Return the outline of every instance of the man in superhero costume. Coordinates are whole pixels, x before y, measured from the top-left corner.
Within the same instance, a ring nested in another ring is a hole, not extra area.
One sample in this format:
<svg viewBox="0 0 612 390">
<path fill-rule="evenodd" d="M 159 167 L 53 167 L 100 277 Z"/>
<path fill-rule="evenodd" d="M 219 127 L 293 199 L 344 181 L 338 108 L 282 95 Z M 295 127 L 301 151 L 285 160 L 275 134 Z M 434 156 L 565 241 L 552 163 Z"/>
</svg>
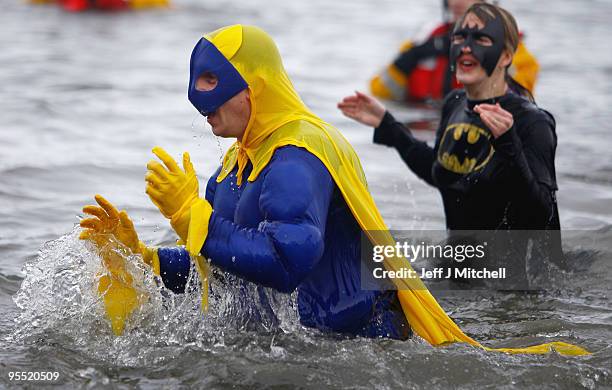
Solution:
<svg viewBox="0 0 612 390">
<path fill-rule="evenodd" d="M 443 310 L 418 278 L 393 279 L 397 292 L 383 282 L 374 290 L 362 288 L 360 247 L 362 233 L 375 245 L 394 246 L 394 242 L 369 192 L 359 158 L 339 131 L 310 112 L 292 86 L 273 40 L 260 28 L 235 24 L 210 33 L 200 40 L 192 52 L 189 98 L 198 111 L 207 117 L 215 134 L 238 139 L 227 151 L 221 166 L 209 180 L 204 198 L 199 197 L 199 185 L 188 154 L 184 154 L 182 168 L 160 148 L 153 149 L 164 165 L 154 161 L 148 164 L 146 192 L 170 223 L 184 245 L 172 248 L 151 248 L 141 242 L 129 218 L 100 196 L 95 197 L 100 206 L 87 206 L 83 211 L 95 217 L 81 220 L 82 238 L 92 240 L 101 250 L 106 272 L 97 290 L 104 295 L 105 309 L 119 335 L 123 330 L 123 325 L 140 302 L 133 292 L 133 283 L 120 260 L 104 253 L 104 237 L 110 235 L 144 260 L 171 290 L 180 293 L 185 287 L 185 275 L 190 272 L 190 261 L 195 262 L 207 295 L 207 265 L 202 256 L 210 259 L 212 265 L 248 281 L 287 293 L 296 291 L 300 322 L 306 326 L 352 335 L 406 339 L 412 330 L 435 346 L 460 341 L 485 348 L 462 332 Z M 546 353 L 555 347 L 564 348 L 568 354 L 584 354 L 585 350 L 563 343 L 551 343 L 517 350 L 502 349 L 506 352 Z M 383 261 L 385 269 L 396 272 L 411 265 L 403 258 L 390 254 Z"/>
<path fill-rule="evenodd" d="M 373 337 L 380 336 L 402 339 L 409 337 L 410 328 L 394 291 L 385 291 L 382 285 L 375 291 L 361 289 L 361 229 L 335 180 L 350 174 L 365 182 L 357 156 L 338 131 L 311 113 L 298 96 L 284 69 L 275 44 L 267 34 L 257 27 L 237 25 L 211 32 L 199 41 L 192 53 L 188 99 L 200 113 L 206 115 L 215 135 L 238 138 L 227 153 L 222 165 L 209 179 L 204 198 L 199 198 L 197 180 L 190 163 L 186 160 L 183 171 L 161 148 L 153 149 L 166 165 L 151 161 L 147 178 L 147 192 L 187 246 L 139 250 L 159 273 L 166 287 L 176 292 L 184 291 L 190 267 L 189 247 L 194 247 L 216 267 L 256 284 L 289 293 L 297 289 L 297 303 L 301 324 L 323 330 Z M 337 147 L 342 155 L 334 156 Z"/>
</svg>

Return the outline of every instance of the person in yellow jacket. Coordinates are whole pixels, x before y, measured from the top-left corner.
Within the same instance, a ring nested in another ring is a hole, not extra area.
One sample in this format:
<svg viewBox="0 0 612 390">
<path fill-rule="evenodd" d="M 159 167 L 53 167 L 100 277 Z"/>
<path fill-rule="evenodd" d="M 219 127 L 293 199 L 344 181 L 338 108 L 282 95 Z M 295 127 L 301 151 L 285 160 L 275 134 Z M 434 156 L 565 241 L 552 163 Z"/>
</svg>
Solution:
<svg viewBox="0 0 612 390">
<path fill-rule="evenodd" d="M 100 196 L 96 198 L 100 206 L 88 206 L 83 210 L 94 217 L 82 221 L 84 236 L 99 247 L 98 235 L 108 234 L 142 257 L 172 290 L 179 293 L 186 286 L 180 275 L 189 271 L 189 261 L 195 261 L 203 282 L 208 276 L 201 256 L 209 258 L 212 265 L 249 281 L 287 293 L 297 290 L 298 311 L 302 324 L 322 330 L 369 337 L 408 338 L 411 330 L 435 346 L 460 341 L 483 347 L 462 332 L 448 316 L 417 277 L 393 279 L 394 289 L 382 281 L 376 292 L 362 287 L 360 244 L 362 233 L 374 244 L 391 246 L 395 244 L 372 198 L 358 157 L 351 146 L 338 130 L 312 113 L 301 100 L 285 71 L 278 49 L 270 36 L 258 27 L 234 25 L 206 34 L 193 49 L 190 66 L 189 99 L 199 112 L 206 117 L 216 135 L 238 139 L 227 152 L 220 167 L 210 178 L 204 197 L 200 197 L 198 182 L 188 154 L 183 155 L 183 169 L 159 147 L 153 150 L 164 164 L 153 161 L 148 164 L 146 192 L 170 223 L 185 247 L 151 248 L 141 243 L 126 213 L 118 211 Z M 121 294 L 126 294 L 128 305 L 123 311 L 105 301 L 112 315 L 125 321 L 138 303 L 128 292 L 131 282 L 123 273 L 122 265 L 112 264 L 105 294 L 113 292 L 113 280 Z M 554 348 L 560 353 L 579 354 L 587 352 L 568 343 L 556 342 L 518 350 L 502 350 L 506 352 L 546 353 Z M 384 267 L 393 271 L 411 267 L 406 259 L 391 255 L 384 258 Z"/>
<path fill-rule="evenodd" d="M 393 62 L 388 65 L 378 74 L 373 77 L 370 82 L 370 90 L 374 96 L 384 99 L 403 101 L 415 101 L 442 100 L 451 90 L 463 87 L 452 72 L 449 60 L 450 36 L 456 22 L 473 3 L 484 2 L 481 0 L 448 0 L 443 2 L 447 21 L 433 28 L 423 39 L 405 42 Z M 511 87 L 521 94 L 533 94 L 539 70 L 538 62 L 525 46 L 522 35 L 508 73 L 514 81 Z"/>
</svg>

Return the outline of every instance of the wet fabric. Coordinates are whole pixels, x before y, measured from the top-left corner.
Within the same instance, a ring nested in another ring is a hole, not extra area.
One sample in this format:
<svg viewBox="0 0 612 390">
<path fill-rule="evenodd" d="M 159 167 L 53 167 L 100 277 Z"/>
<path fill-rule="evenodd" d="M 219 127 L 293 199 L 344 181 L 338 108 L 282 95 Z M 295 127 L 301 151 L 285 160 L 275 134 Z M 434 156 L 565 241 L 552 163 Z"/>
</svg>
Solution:
<svg viewBox="0 0 612 390">
<path fill-rule="evenodd" d="M 221 169 L 215 181 L 220 184 L 231 175 L 236 175 L 236 185 L 241 186 L 244 175 L 250 184 L 267 178 L 260 176 L 270 164 L 278 149 L 291 145 L 304 149 L 320 161 L 335 184 L 359 226 L 371 242 L 377 245 L 394 246 L 395 242 L 389 232 L 368 190 L 364 172 L 358 157 L 351 146 L 338 130 L 322 121 L 308 110 L 295 91 L 284 69 L 278 50 L 270 37 L 259 28 L 248 26 L 232 26 L 221 29 L 207 37 L 223 53 L 222 46 L 235 47 L 235 41 L 241 40 L 241 46 L 229 60 L 248 83 L 251 100 L 251 117 L 241 141 L 234 144 L 225 155 Z M 398 289 L 397 296 L 405 316 L 414 331 L 433 345 L 441 345 L 453 342 L 465 342 L 487 349 L 466 335 L 461 330 L 446 314 L 418 277 L 392 280 Z M 580 348 L 563 343 L 549 343 L 520 352 L 540 353 L 558 346 L 567 354 L 583 354 L 587 352 Z M 387 257 L 383 263 L 388 270 L 397 271 L 411 266 L 405 258 Z M 311 230 L 308 240 L 292 243 L 298 246 L 303 242 L 312 254 L 316 248 L 316 231 Z M 295 185 L 298 181 L 289 176 L 285 185 Z M 236 232 L 241 228 L 230 224 L 230 228 Z M 281 245 L 282 250 L 298 251 Z M 247 177 L 246 170 L 247 166 L 253 166 Z M 209 221 L 216 218 L 214 210 Z M 271 221 L 266 219 L 261 229 Z M 226 236 L 226 240 L 231 240 L 232 236 Z M 204 242 L 204 253 L 208 247 Z M 274 206 L 282 209 L 282 204 Z M 256 234 L 254 240 L 261 239 Z"/>
<path fill-rule="evenodd" d="M 236 178 L 237 168 L 218 184 L 215 175 L 208 182 L 205 199 L 215 208 L 209 223 L 209 231 L 202 252 L 213 264 L 246 280 L 287 293 L 297 290 L 298 311 L 302 325 L 324 330 L 372 337 L 381 336 L 402 339 L 409 337 L 410 329 L 394 292 L 369 291 L 361 289 L 360 247 L 361 231 L 324 165 L 313 155 L 301 148 L 286 146 L 276 150 L 272 159 L 255 181 L 238 185 Z M 184 249 L 165 248 L 158 251 L 161 275 L 165 285 L 177 293 L 183 291 L 189 272 L 189 257 Z M 252 172 L 250 163 L 244 174 Z"/>
<path fill-rule="evenodd" d="M 460 329 L 444 312 L 427 290 L 418 290 L 418 284 L 413 280 L 403 280 L 404 284 L 397 287 L 408 289 L 398 291 L 398 296 L 415 332 L 434 345 L 441 345 L 453 342 L 465 342 L 489 351 L 495 351 L 509 353 L 518 353 L 541 354 L 553 351 L 568 355 L 582 355 L 590 353 L 579 347 L 563 342 L 554 342 L 523 348 L 506 348 L 494 349 L 483 346 L 463 333 Z M 478 102 L 468 103 L 464 91 L 455 91 L 446 97 L 442 115 L 442 119 L 438 133 L 435 148 L 431 148 L 424 142 L 416 140 L 409 131 L 396 122 L 388 112 L 380 126 L 375 130 L 374 142 L 396 147 L 403 159 L 415 173 L 432 185 L 437 185 L 438 178 L 432 174 L 434 162 L 440 154 L 439 146 L 442 135 L 448 130 L 459 138 L 469 136 L 470 123 L 459 131 L 449 126 L 451 114 L 462 115 L 461 110 L 468 114 Z M 513 114 L 520 112 L 516 119 L 515 125 L 508 136 L 513 141 L 509 147 L 501 136 L 498 140 L 503 140 L 500 155 L 510 165 L 518 164 L 519 168 L 515 172 L 528 186 L 523 195 L 534 197 L 546 203 L 547 197 L 556 187 L 554 180 L 554 170 L 538 170 L 540 176 L 534 176 L 534 171 L 528 169 L 526 153 L 519 146 L 518 139 L 513 133 L 526 137 L 532 133 L 526 130 L 543 126 L 550 131 L 548 136 L 555 140 L 543 146 L 552 147 L 553 159 L 556 139 L 552 116 L 521 97 L 513 94 L 509 94 L 499 99 L 499 103 Z M 387 269 L 399 266 L 395 261 L 390 261 Z M 551 211 L 549 207 L 543 207 L 544 213 L 538 216 L 546 215 Z M 538 218 L 538 222 L 546 224 L 550 221 Z M 529 149 L 530 144 L 526 141 L 525 150 Z M 373 242 L 387 240 L 381 237 Z M 553 208 L 556 216 L 556 201 Z M 477 166 L 470 163 L 473 169 Z M 472 135 L 472 141 L 477 137 Z M 483 164 L 487 167 L 490 162 Z M 470 177 L 467 173 L 464 178 Z"/>
<path fill-rule="evenodd" d="M 158 249 L 157 253 L 159 260 L 159 274 L 165 287 L 177 294 L 184 293 L 185 289 L 190 273 L 191 261 L 189 253 L 182 247 L 164 247 Z"/>
<path fill-rule="evenodd" d="M 374 142 L 395 147 L 404 161 L 419 177 L 440 190 L 444 205 L 447 228 L 454 230 L 505 229 L 559 229 L 559 219 L 555 193 L 557 189 L 554 162 L 556 143 L 555 122 L 550 114 L 512 92 L 486 103 L 497 103 L 513 114 L 515 121 L 514 127 L 497 139 L 493 139 L 492 135 L 473 110 L 473 106 L 486 101 L 469 101 L 462 90 L 452 93 L 446 98 L 434 148 L 430 147 L 424 142 L 416 140 L 407 128 L 397 122 L 388 112 L 374 135 Z"/>
<path fill-rule="evenodd" d="M 190 63 L 190 77 L 188 93 L 189 100 L 200 113 L 205 116 L 215 111 L 222 105 L 234 96 L 248 87 L 246 82 L 232 65 L 211 42 L 202 37 L 193 50 Z M 217 78 L 217 85 L 212 90 L 206 91 L 197 90 L 197 79 L 205 73 L 209 73 Z"/>
<path fill-rule="evenodd" d="M 234 25 L 220 29 L 206 35 L 205 38 L 212 42 L 229 61 L 247 83 L 249 92 L 251 107 L 251 116 L 241 141 L 237 142 L 231 149 L 237 151 L 235 162 L 238 164 L 237 182 L 241 185 L 243 178 L 243 173 L 248 161 L 252 159 L 262 143 L 270 134 L 283 125 L 298 120 L 304 120 L 320 124 L 324 123 L 310 111 L 301 100 L 294 88 L 282 64 L 281 58 L 275 43 L 263 30 L 253 26 Z M 222 170 L 217 180 L 222 181 L 230 171 Z"/>
</svg>

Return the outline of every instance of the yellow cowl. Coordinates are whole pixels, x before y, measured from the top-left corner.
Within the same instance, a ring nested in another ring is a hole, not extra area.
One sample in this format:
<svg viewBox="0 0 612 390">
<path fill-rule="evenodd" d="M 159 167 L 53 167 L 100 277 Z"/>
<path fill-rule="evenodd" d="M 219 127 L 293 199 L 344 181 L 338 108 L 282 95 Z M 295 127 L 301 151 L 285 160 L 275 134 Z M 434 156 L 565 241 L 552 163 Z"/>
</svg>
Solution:
<svg viewBox="0 0 612 390">
<path fill-rule="evenodd" d="M 305 120 L 312 123 L 323 125 L 323 121 L 314 115 L 305 105 L 295 90 L 284 68 L 276 45 L 270 36 L 260 28 L 252 26 L 235 25 L 229 27 L 225 27 L 205 35 L 229 61 L 238 71 L 249 86 L 251 106 L 251 116 L 241 142 L 236 143 L 239 152 L 238 157 L 239 170 L 238 175 L 238 185 L 242 183 L 242 173 L 248 160 L 252 158 L 264 140 L 277 129 L 285 124 L 298 120 Z M 222 172 L 218 178 L 219 182 L 230 172 Z"/>
</svg>

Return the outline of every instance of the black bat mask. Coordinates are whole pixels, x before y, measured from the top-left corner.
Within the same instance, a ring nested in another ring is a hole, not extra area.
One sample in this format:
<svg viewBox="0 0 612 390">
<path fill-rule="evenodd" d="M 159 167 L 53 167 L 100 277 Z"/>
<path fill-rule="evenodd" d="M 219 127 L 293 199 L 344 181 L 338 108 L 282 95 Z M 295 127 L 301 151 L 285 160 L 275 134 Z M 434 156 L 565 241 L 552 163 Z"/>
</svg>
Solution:
<svg viewBox="0 0 612 390">
<path fill-rule="evenodd" d="M 460 36 L 465 40 L 460 44 L 453 44 L 451 39 L 450 58 L 451 69 L 454 73 L 457 59 L 461 56 L 464 47 L 469 47 L 472 55 L 476 58 L 487 73 L 490 78 L 503 51 L 505 38 L 504 27 L 499 16 L 488 22 L 482 29 L 465 27 L 458 27 L 452 32 L 452 37 Z M 484 46 L 477 43 L 477 39 L 487 36 L 492 42 L 492 46 Z"/>
</svg>

